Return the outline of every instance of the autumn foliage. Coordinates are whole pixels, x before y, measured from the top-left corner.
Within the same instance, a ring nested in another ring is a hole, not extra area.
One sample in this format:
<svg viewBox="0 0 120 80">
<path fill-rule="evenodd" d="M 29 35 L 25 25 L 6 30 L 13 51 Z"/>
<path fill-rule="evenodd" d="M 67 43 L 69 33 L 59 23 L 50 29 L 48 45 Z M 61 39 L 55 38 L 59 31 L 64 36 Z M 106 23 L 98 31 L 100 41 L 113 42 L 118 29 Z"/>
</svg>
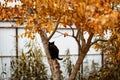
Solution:
<svg viewBox="0 0 120 80">
<path fill-rule="evenodd" d="M 75 75 L 79 68 L 80 64 L 82 64 L 82 62 L 85 56 L 89 50 L 90 46 L 99 41 L 101 40 L 97 40 L 94 42 L 92 42 L 92 39 L 94 35 L 104 36 L 105 32 L 107 32 L 107 30 L 111 30 L 109 31 L 113 32 L 112 35 L 115 33 L 115 29 L 120 30 L 120 23 L 119 25 L 120 19 L 120 14 L 119 10 L 115 10 L 115 9 L 120 2 L 120 0 L 20 0 L 19 2 L 20 4 L 13 7 L 9 6 L 8 3 L 8 2 L 12 2 L 14 0 L 6 0 L 4 4 L 1 3 L 0 6 L 0 20 L 3 21 L 15 21 L 17 25 L 20 25 L 25 24 L 24 29 L 25 29 L 25 33 L 21 36 L 26 36 L 32 39 L 34 39 L 35 36 L 34 33 L 41 33 L 39 34 L 43 37 L 42 39 L 46 40 L 46 42 L 43 42 L 45 46 L 46 43 L 47 45 L 47 40 L 48 40 L 52 37 L 56 30 L 61 24 L 65 29 L 68 25 L 71 30 L 72 30 L 73 34 L 71 35 L 67 34 L 69 33 L 63 33 L 64 37 L 69 36 L 74 38 L 79 46 L 80 52 L 78 55 L 78 59 L 73 70 L 72 75 L 69 79 L 70 80 L 74 80 Z M 85 42 L 84 32 L 87 32 L 89 35 L 88 39 Z M 44 31 L 45 35 L 47 33 L 52 34 L 49 39 L 47 39 L 46 38 L 43 33 Z M 73 25 L 77 29 L 77 33 L 76 35 L 74 34 Z M 79 42 L 78 37 L 79 35 L 80 37 L 81 43 Z M 120 37 L 120 34 L 118 34 L 118 37 Z M 17 2 L 17 0 L 14 1 Z"/>
<path fill-rule="evenodd" d="M 5 4 L 3 5 L 2 3 L 0 6 L 0 12 L 1 10 L 0 16 L 0 20 L 3 21 L 11 20 L 16 19 L 16 24 L 22 24 L 26 21 L 27 23 L 25 27 L 26 31 L 29 30 L 34 33 L 35 32 L 44 28 L 46 31 L 47 32 L 52 32 L 50 31 L 54 30 L 55 26 L 58 22 L 64 26 L 64 27 L 68 26 L 72 26 L 74 23 L 77 29 L 81 29 L 90 32 L 94 32 L 95 34 L 99 33 L 102 34 L 104 30 L 111 29 L 114 27 L 115 23 L 119 22 L 118 21 L 118 17 L 119 13 L 111 8 L 113 3 L 117 5 L 119 2 L 118 0 L 114 1 L 114 0 L 77 0 L 40 0 L 21 0 L 21 4 L 19 5 L 15 5 L 15 7 L 9 7 L 11 6 L 7 5 L 7 2 L 14 1 L 12 0 L 7 0 Z M 31 28 L 32 26 L 32 30 Z M 15 0 L 16 1 L 18 0 Z"/>
</svg>

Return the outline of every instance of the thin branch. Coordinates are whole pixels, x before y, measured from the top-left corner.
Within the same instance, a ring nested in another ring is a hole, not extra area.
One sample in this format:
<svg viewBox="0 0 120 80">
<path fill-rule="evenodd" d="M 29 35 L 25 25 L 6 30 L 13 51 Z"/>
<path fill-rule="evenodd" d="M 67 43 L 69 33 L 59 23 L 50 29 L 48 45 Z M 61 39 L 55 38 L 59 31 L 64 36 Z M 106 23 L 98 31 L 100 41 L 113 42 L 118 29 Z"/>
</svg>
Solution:
<svg viewBox="0 0 120 80">
<path fill-rule="evenodd" d="M 70 27 L 72 31 L 72 36 L 74 36 L 74 30 L 70 25 Z"/>
<path fill-rule="evenodd" d="M 55 28 L 51 35 L 49 36 L 48 41 L 50 40 L 55 33 L 58 27 L 60 19 L 62 18 L 60 17 L 59 17 Z"/>
<path fill-rule="evenodd" d="M 76 36 L 77 38 L 79 35 L 81 30 L 82 30 L 82 26 L 85 26 L 88 21 L 88 18 L 85 23 L 79 28 L 77 33 Z M 82 32 L 82 33 L 83 33 L 84 32 Z"/>
<path fill-rule="evenodd" d="M 59 23 L 58 21 L 54 30 L 50 36 L 49 35 L 48 42 L 50 40 L 55 33 L 58 27 Z"/>
<path fill-rule="evenodd" d="M 89 36 L 88 40 L 87 38 L 87 42 L 84 46 L 83 44 L 83 49 L 85 52 L 86 54 L 88 52 L 91 45 L 90 44 L 93 37 L 94 33 L 91 33 Z"/>
<path fill-rule="evenodd" d="M 78 38 L 80 30 L 80 28 L 77 32 L 76 37 Z"/>
<path fill-rule="evenodd" d="M 80 42 L 77 37 L 70 35 L 67 36 L 72 37 L 76 40 L 76 41 L 78 45 L 79 49 L 80 51 L 81 49 L 81 47 Z M 64 35 L 64 33 L 57 31 L 55 32 L 57 32 L 63 35 Z M 78 55 L 79 55 L 79 54 L 78 53 Z"/>
<path fill-rule="evenodd" d="M 91 46 L 100 41 L 105 42 L 107 42 L 109 40 L 99 39 L 97 40 L 96 40 L 90 44 Z"/>
</svg>

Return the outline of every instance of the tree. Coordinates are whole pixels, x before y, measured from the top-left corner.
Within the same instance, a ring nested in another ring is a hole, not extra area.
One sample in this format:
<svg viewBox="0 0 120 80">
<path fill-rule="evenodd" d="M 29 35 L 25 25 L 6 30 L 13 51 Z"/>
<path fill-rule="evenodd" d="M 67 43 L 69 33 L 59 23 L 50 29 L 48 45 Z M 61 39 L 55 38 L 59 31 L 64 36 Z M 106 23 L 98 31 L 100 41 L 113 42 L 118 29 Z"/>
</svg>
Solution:
<svg viewBox="0 0 120 80">
<path fill-rule="evenodd" d="M 120 29 L 119 27 L 115 27 L 113 32 L 111 32 L 112 36 L 109 36 L 111 37 L 107 40 L 106 40 L 102 37 L 104 41 L 105 42 L 97 42 L 95 45 L 95 47 L 98 51 L 98 49 L 101 50 L 101 51 L 104 56 L 104 63 L 101 68 L 97 73 L 93 72 L 94 74 L 95 75 L 89 76 L 89 79 L 92 78 L 92 80 L 94 79 L 95 80 L 99 80 L 97 79 L 102 80 L 108 80 L 106 79 L 111 80 L 109 79 L 115 80 L 119 80 L 120 78 L 120 68 L 119 70 L 120 64 Z"/>
<path fill-rule="evenodd" d="M 55 80 L 59 80 L 60 78 L 61 71 L 60 70 L 60 66 L 57 60 L 51 60 L 50 55 L 48 48 L 48 43 L 51 38 L 54 34 L 59 26 L 60 25 L 64 26 L 64 27 L 68 26 L 72 31 L 73 32 L 72 35 L 67 34 L 67 35 L 63 33 L 65 36 L 69 36 L 74 38 L 76 41 L 78 45 L 79 51 L 78 58 L 70 76 L 68 80 L 74 80 L 78 70 L 79 70 L 80 66 L 82 63 L 84 58 L 92 45 L 99 41 L 103 41 L 100 39 L 98 39 L 93 42 L 92 40 L 94 35 L 104 36 L 104 32 L 109 29 L 109 30 L 114 31 L 112 30 L 116 27 L 120 20 L 120 13 L 117 11 L 113 10 L 115 6 L 117 6 L 120 2 L 119 0 L 19 0 L 21 1 L 21 5 L 15 5 L 15 7 L 11 7 L 7 5 L 8 2 L 13 0 L 7 0 L 3 6 L 1 3 L 0 9 L 1 11 L 0 16 L 0 20 L 5 21 L 10 20 L 15 20 L 16 22 L 16 24 L 22 24 L 25 22 L 26 22 L 26 26 L 24 27 L 26 32 L 25 32 L 24 36 L 26 36 L 32 39 L 34 39 L 34 33 L 39 33 L 41 37 L 44 47 L 45 51 L 52 74 L 53 79 Z M 73 24 L 77 30 L 77 34 L 76 35 L 72 26 Z M 86 40 L 84 34 L 87 33 L 88 33 L 88 37 Z M 47 36 L 47 33 L 51 34 L 49 35 L 51 36 Z M 80 38 L 80 42 L 79 40 L 78 38 Z"/>
</svg>

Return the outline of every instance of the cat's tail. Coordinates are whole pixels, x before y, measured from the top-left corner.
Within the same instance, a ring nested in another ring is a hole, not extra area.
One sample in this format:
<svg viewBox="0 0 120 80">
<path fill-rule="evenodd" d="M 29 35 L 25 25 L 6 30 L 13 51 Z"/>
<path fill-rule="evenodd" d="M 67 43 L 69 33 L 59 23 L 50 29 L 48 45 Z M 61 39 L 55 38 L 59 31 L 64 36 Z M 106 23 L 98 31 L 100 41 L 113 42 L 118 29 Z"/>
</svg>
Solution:
<svg viewBox="0 0 120 80">
<path fill-rule="evenodd" d="M 56 58 L 59 60 L 63 60 L 63 58 L 58 58 L 60 57 Z"/>
</svg>

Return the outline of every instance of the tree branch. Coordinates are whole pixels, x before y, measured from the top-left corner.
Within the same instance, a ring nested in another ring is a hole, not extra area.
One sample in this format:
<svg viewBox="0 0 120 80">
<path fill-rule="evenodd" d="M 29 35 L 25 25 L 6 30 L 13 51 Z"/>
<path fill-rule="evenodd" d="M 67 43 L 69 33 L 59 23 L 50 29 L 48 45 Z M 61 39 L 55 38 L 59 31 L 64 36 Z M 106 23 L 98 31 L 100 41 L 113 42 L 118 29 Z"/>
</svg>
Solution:
<svg viewBox="0 0 120 80">
<path fill-rule="evenodd" d="M 89 38 L 88 37 L 87 41 L 85 45 L 82 45 L 83 50 L 86 55 L 89 50 L 91 45 L 90 44 L 93 37 L 94 33 L 90 33 Z"/>
<path fill-rule="evenodd" d="M 98 42 L 98 41 L 107 42 L 109 40 L 100 39 L 96 40 L 89 45 L 91 46 Z"/>
<path fill-rule="evenodd" d="M 44 29 L 40 30 L 37 32 L 43 36 L 48 40 L 48 37 L 44 30 L 42 30 Z"/>
<path fill-rule="evenodd" d="M 81 47 L 80 42 L 76 36 L 73 36 L 68 34 L 69 37 L 73 37 L 76 41 L 78 45 L 79 49 L 80 51 L 81 49 Z M 64 35 L 64 33 L 57 31 L 55 32 L 57 32 L 63 35 Z"/>
<path fill-rule="evenodd" d="M 80 28 L 77 32 L 76 37 L 78 37 L 79 36 Z"/>
<path fill-rule="evenodd" d="M 79 50 L 81 50 L 81 46 L 80 42 L 77 37 L 73 36 L 73 37 L 76 41 L 78 45 Z M 80 54 L 79 52 L 78 57 Z"/>
<path fill-rule="evenodd" d="M 48 42 L 50 40 L 55 33 L 58 27 L 59 23 L 58 21 L 54 30 L 50 36 L 49 35 Z"/>
<path fill-rule="evenodd" d="M 70 25 L 70 27 L 72 31 L 72 36 L 74 36 L 74 30 Z"/>
<path fill-rule="evenodd" d="M 50 40 L 55 33 L 58 27 L 60 19 L 62 18 L 60 17 L 59 17 L 55 28 L 51 35 L 48 37 L 48 42 Z"/>
<path fill-rule="evenodd" d="M 81 42 L 82 40 L 82 47 L 85 46 L 86 43 L 85 40 L 83 33 L 83 31 L 81 30 L 79 31 L 80 37 Z"/>
<path fill-rule="evenodd" d="M 91 33 L 89 36 L 88 40 L 87 38 L 87 45 L 91 45 L 90 44 L 93 37 L 94 33 Z"/>
</svg>

